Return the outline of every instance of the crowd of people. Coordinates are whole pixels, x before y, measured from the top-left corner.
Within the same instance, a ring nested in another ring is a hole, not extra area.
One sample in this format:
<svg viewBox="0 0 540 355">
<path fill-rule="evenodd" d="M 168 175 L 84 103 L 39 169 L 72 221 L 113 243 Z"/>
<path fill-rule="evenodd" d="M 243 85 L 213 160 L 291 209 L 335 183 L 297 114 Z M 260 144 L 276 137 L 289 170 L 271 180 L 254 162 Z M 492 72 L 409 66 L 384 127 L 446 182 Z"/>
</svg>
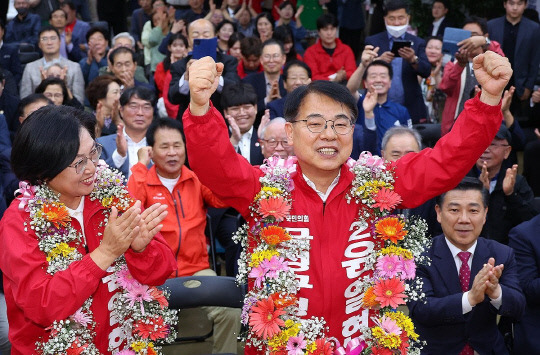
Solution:
<svg viewBox="0 0 540 355">
<path fill-rule="evenodd" d="M 364 1 L 346 0 L 93 0 L 11 0 L 0 24 L 0 261 L 4 281 L 0 296 L 0 354 L 46 352 L 60 320 L 78 321 L 96 334 L 90 342 L 84 332 L 76 336 L 80 346 L 98 349 L 103 354 L 129 349 L 140 318 L 120 325 L 112 300 L 134 291 L 130 280 L 148 292 L 131 302 L 162 302 L 158 286 L 182 276 L 216 275 L 216 265 L 210 265 L 206 224 L 209 219 L 223 256 L 222 275 L 236 276 L 242 268 L 243 245 L 233 242 L 235 232 L 244 221 L 256 230 L 252 202 L 260 196 L 265 173 L 259 167 L 276 155 L 294 167 L 291 211 L 280 225 L 310 239 L 310 255 L 295 272 L 301 285 L 296 297 L 303 316 L 324 317 L 331 336 L 343 343 L 362 335 L 361 326 L 373 326 L 363 305 L 350 312 L 346 295 L 354 278 L 344 265 L 348 265 L 359 206 L 347 203 L 346 194 L 355 180 L 347 159 L 360 159 L 363 151 L 383 157 L 396 173 L 393 188 L 401 197 L 395 213 L 424 218 L 433 244 L 425 251 L 433 263 L 417 267 L 426 300 L 408 302 L 410 315 L 428 353 L 538 353 L 539 292 L 540 253 L 534 236 L 539 223 L 540 157 L 540 19 L 526 0 L 503 0 L 505 15 L 490 20 L 471 14 L 458 23 L 453 23 L 451 1 L 435 0 L 431 3 L 433 20 L 429 28 L 413 28 L 408 0 Z M 208 318 L 214 323 L 213 353 L 236 353 L 244 313 L 241 308 L 207 307 Z M 446 28 L 460 28 L 468 37 L 457 43 L 457 52 L 449 52 L 444 37 Z M 98 182 L 101 176 L 118 173 L 120 177 L 113 193 Z M 437 132 L 429 140 L 421 129 Z M 248 344 L 246 353 L 261 352 Z"/>
</svg>

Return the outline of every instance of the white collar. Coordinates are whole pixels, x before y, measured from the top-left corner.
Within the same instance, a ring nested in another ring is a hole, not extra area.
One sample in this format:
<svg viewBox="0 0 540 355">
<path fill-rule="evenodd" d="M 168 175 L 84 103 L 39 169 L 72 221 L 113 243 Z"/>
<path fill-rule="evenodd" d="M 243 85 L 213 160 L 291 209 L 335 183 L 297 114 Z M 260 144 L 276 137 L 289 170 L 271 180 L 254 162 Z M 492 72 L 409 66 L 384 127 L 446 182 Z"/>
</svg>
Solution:
<svg viewBox="0 0 540 355">
<path fill-rule="evenodd" d="M 442 17 L 438 20 L 432 22 L 434 23 L 431 23 L 435 26 L 439 26 L 445 18 L 445 16 Z"/>
<path fill-rule="evenodd" d="M 337 176 L 336 177 L 329 186 L 326 192 L 326 193 L 319 191 L 316 187 L 315 183 L 310 180 L 305 174 L 302 174 L 304 179 L 308 185 L 309 186 L 320 196 L 324 203 L 327 199 L 332 191 L 338 183 L 340 178 L 340 172 L 342 171 L 339 171 Z"/>
<path fill-rule="evenodd" d="M 454 245 L 445 237 L 445 240 L 451 252 L 454 259 L 457 257 L 458 253 L 464 251 L 458 248 Z M 477 239 L 474 243 L 467 251 L 471 253 L 471 256 L 469 260 L 472 260 L 472 258 L 474 255 L 475 249 L 477 245 Z"/>
</svg>

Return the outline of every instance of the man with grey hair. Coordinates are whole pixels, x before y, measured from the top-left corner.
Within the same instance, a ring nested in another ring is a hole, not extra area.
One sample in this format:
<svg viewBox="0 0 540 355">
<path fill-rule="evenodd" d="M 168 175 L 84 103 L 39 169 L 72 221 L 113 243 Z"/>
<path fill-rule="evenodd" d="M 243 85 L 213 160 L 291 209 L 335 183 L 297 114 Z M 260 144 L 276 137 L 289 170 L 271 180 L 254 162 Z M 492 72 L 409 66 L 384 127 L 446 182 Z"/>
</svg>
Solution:
<svg viewBox="0 0 540 355">
<path fill-rule="evenodd" d="M 261 130 L 259 140 L 262 153 L 265 159 L 269 158 L 270 156 L 277 155 L 281 158 L 285 159 L 289 156 L 294 155 L 293 147 L 288 143 L 285 127 L 286 120 L 282 117 L 276 117 L 268 122 Z"/>
<path fill-rule="evenodd" d="M 387 130 L 382 139 L 381 157 L 391 162 L 395 162 L 408 153 L 413 152 L 420 152 L 422 145 L 421 135 L 415 129 L 403 126 L 394 126 Z M 402 209 L 397 211 L 407 216 L 417 216 L 423 218 L 428 223 L 428 235 L 435 236 L 442 232 L 440 225 L 437 221 L 437 217 L 435 209 L 435 199 L 430 199 L 423 204 L 413 209 Z"/>
<path fill-rule="evenodd" d="M 417 152 L 421 150 L 422 142 L 421 136 L 415 129 L 402 126 L 394 126 L 387 130 L 382 139 L 381 148 L 381 156 L 385 159 L 392 162 L 396 161 L 404 155 L 410 152 Z"/>
<path fill-rule="evenodd" d="M 127 32 L 122 32 L 113 37 L 112 42 L 112 48 L 109 50 L 108 55 L 109 65 L 99 69 L 99 75 L 114 75 L 114 74 L 111 68 L 112 66 L 109 55 L 113 52 L 114 49 L 121 47 L 125 47 L 130 49 L 135 53 L 133 58 L 136 64 L 137 60 L 135 47 L 136 43 L 133 36 Z M 148 80 L 145 75 L 144 68 L 137 65 L 134 76 L 135 81 L 147 84 Z"/>
</svg>

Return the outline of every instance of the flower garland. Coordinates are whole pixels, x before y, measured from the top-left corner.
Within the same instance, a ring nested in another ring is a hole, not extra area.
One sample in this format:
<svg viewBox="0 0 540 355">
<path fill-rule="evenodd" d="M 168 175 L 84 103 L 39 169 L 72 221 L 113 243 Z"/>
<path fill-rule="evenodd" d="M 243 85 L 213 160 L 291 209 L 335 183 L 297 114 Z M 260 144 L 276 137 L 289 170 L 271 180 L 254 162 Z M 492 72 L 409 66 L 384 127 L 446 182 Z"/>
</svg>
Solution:
<svg viewBox="0 0 540 355">
<path fill-rule="evenodd" d="M 129 355 L 144 354 L 148 355 L 159 354 L 160 348 L 157 343 L 173 342 L 176 337 L 177 311 L 168 309 L 168 292 L 142 284 L 133 278 L 128 269 L 125 259 L 121 255 L 107 271 L 113 283 L 119 285 L 119 296 L 114 301 L 114 307 L 109 317 L 119 320 L 129 347 L 117 354 Z M 47 273 L 53 275 L 59 271 L 66 270 L 70 264 L 84 257 L 78 250 L 84 246 L 83 236 L 71 225 L 71 218 L 65 205 L 59 201 L 59 196 L 46 185 L 32 186 L 21 182 L 22 197 L 19 208 L 30 212 L 29 222 L 25 224 L 25 232 L 30 227 L 37 235 L 39 248 L 46 255 Z M 96 324 L 91 310 L 92 298 L 90 296 L 75 313 L 66 319 L 54 322 L 48 329 L 50 333 L 46 341 L 36 342 L 36 350 L 43 354 L 71 353 L 76 354 L 101 354 L 94 343 Z M 100 162 L 97 168 L 95 186 L 90 196 L 91 200 L 98 200 L 105 208 L 103 221 L 99 226 L 104 228 L 112 207 L 116 207 L 120 213 L 126 211 L 135 202 L 129 195 L 123 183 L 123 176 Z"/>
<path fill-rule="evenodd" d="M 428 225 L 421 219 L 406 220 L 402 215 L 392 215 L 391 211 L 401 202 L 400 196 L 394 192 L 394 173 L 389 163 L 378 157 L 364 152 L 356 162 L 350 159 L 347 163 L 355 176 L 351 189 L 346 198 L 349 203 L 354 202 L 359 206 L 357 224 L 364 229 L 372 225 L 372 234 L 375 240 L 375 247 L 365 266 L 368 275 L 360 279 L 363 307 L 373 310 L 375 327 L 362 329 L 363 333 L 362 339 L 353 338 L 345 348 L 326 336 L 327 328 L 323 318 L 302 319 L 298 317 L 297 294 L 299 290 L 299 284 L 287 261 L 309 252 L 309 241 L 293 239 L 279 223 L 288 216 L 292 204 L 291 193 L 293 186 L 291 175 L 295 170 L 296 157 L 281 161 L 276 157 L 269 158 L 261 168 L 265 174 L 260 180 L 262 189 L 255 197 L 250 209 L 254 224 L 250 227 L 244 224 L 234 236 L 235 241 L 242 244 L 243 249 L 239 264 L 238 283 L 245 283 L 249 280 L 253 282 L 253 286 L 246 296 L 242 312 L 242 323 L 249 327 L 246 341 L 257 349 L 282 354 L 320 354 L 401 353 L 418 354 L 422 348 L 410 317 L 394 309 L 405 304 L 406 299 L 420 299 L 424 297 L 420 280 L 415 278 L 416 263 L 430 263 L 422 253 L 425 248 L 429 247 L 430 241 L 425 235 Z"/>
</svg>

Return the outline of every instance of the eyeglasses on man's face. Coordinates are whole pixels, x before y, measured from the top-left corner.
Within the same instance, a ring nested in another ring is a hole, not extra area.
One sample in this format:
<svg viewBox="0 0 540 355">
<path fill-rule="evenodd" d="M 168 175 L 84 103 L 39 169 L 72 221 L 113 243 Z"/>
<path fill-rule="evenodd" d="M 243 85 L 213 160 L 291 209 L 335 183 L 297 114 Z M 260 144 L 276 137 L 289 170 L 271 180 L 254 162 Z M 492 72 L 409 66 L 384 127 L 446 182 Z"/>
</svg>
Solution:
<svg viewBox="0 0 540 355">
<path fill-rule="evenodd" d="M 291 123 L 305 122 L 307 127 L 310 132 L 315 133 L 320 133 L 327 129 L 328 125 L 328 122 L 331 122 L 331 127 L 336 134 L 341 135 L 345 135 L 351 132 L 353 127 L 352 121 L 347 118 L 338 118 L 335 120 L 326 120 L 321 117 L 309 117 L 309 119 L 292 121 Z"/>
</svg>

